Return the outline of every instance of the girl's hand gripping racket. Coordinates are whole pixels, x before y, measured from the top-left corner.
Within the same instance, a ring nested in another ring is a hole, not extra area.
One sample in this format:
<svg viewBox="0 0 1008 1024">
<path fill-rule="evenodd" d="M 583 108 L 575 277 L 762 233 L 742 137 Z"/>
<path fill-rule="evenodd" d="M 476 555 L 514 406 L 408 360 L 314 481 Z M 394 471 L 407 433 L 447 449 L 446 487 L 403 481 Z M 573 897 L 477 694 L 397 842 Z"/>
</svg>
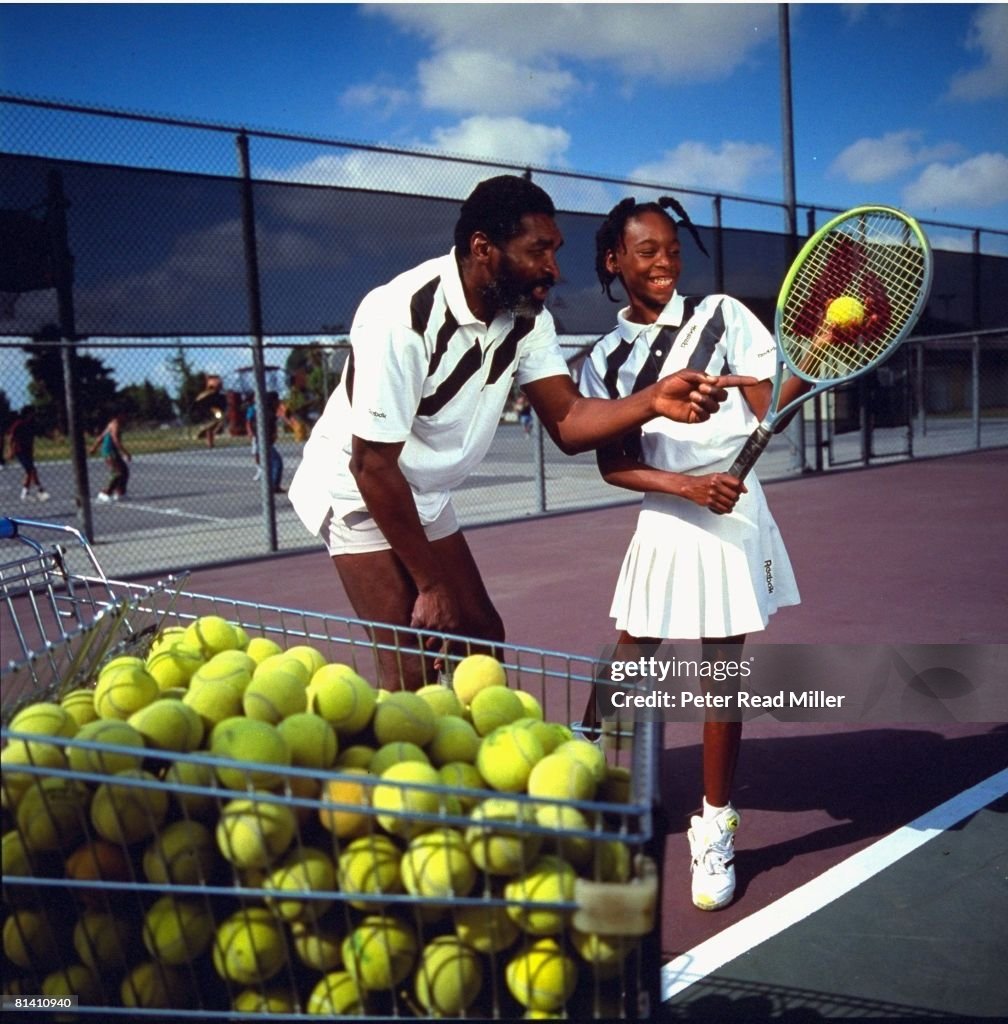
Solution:
<svg viewBox="0 0 1008 1024">
<path fill-rule="evenodd" d="M 767 446 L 776 424 L 809 398 L 859 376 L 886 360 L 913 328 L 926 302 L 932 278 L 932 256 L 926 237 L 916 220 L 894 208 L 864 205 L 850 210 L 825 223 L 802 247 L 783 282 L 775 311 L 775 333 L 779 360 L 768 413 L 745 444 L 728 474 L 743 479 Z M 777 408 L 787 370 L 813 386 L 782 408 Z"/>
</svg>

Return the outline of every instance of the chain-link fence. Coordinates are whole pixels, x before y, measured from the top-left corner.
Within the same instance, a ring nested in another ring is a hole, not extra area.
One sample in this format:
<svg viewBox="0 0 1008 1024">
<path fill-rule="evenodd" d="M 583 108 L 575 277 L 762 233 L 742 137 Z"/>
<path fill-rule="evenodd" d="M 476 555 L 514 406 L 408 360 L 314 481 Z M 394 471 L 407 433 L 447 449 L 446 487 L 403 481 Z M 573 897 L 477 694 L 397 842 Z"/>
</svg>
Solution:
<svg viewBox="0 0 1008 1024">
<path fill-rule="evenodd" d="M 594 234 L 603 213 L 627 193 L 642 199 L 672 192 L 689 208 L 710 259 L 687 244 L 682 293 L 728 292 L 748 304 L 770 327 L 778 284 L 800 240 L 780 232 L 783 203 L 661 185 L 469 160 L 451 156 L 84 108 L 0 95 L 0 414 L 8 425 L 23 404 L 34 407 L 38 469 L 50 499 L 44 509 L 20 505 L 21 472 L 9 464 L 1 476 L 0 506 L 83 526 L 120 576 L 297 549 L 314 544 L 253 458 L 253 436 L 262 444 L 277 412 L 284 484 L 291 479 L 304 438 L 342 373 L 347 328 L 364 293 L 413 264 L 447 251 L 460 201 L 479 180 L 500 173 L 528 173 L 554 197 L 564 238 L 560 281 L 549 302 L 574 374 L 589 343 L 612 327 L 615 309 L 594 279 Z M 776 438 L 759 466 L 762 477 L 1006 443 L 1008 286 L 1008 232 L 924 222 L 935 250 L 935 285 L 914 339 L 872 377 L 808 405 L 799 426 Z M 467 525 L 628 500 L 600 480 L 591 455 L 565 459 L 537 426 L 508 407 L 487 461 L 455 500 Z M 132 455 L 127 502 L 93 503 L 107 475 L 100 451 L 87 458 L 95 436 L 115 412 L 125 414 L 123 438 Z M 800 205 L 807 229 L 832 210 Z"/>
</svg>

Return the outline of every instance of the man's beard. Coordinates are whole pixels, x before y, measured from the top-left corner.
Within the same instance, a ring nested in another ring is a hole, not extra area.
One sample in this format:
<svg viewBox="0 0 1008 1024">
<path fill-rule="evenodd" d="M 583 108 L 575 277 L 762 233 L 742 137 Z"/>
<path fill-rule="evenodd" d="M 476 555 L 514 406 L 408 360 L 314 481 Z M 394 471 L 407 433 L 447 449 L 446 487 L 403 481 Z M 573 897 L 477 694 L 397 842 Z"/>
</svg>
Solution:
<svg viewBox="0 0 1008 1024">
<path fill-rule="evenodd" d="M 543 311 L 545 302 L 536 298 L 531 292 L 539 286 L 552 287 L 555 283 L 554 279 L 550 276 L 530 282 L 520 280 L 512 272 L 506 262 L 502 261 L 497 278 L 485 287 L 483 294 L 486 301 L 499 311 L 509 312 L 518 317 L 535 317 Z"/>
</svg>

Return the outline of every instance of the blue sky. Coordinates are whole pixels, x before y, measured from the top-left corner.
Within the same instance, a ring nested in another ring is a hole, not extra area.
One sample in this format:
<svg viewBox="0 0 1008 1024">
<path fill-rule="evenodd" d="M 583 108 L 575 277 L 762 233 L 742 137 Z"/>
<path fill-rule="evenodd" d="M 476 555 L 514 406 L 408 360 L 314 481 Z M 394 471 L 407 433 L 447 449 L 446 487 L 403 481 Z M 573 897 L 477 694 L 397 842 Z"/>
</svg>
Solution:
<svg viewBox="0 0 1008 1024">
<path fill-rule="evenodd" d="M 6 92 L 360 141 L 391 144 L 780 200 L 783 194 L 777 4 L 411 4 L 353 4 L 8 4 L 0 8 L 0 84 Z M 1008 230 L 1008 6 L 959 4 L 798 4 L 790 7 L 796 190 L 799 201 L 838 208 L 870 201 L 898 204 L 922 218 Z M 357 180 L 374 171 L 358 163 Z M 699 222 L 710 218 L 700 200 Z"/>
</svg>

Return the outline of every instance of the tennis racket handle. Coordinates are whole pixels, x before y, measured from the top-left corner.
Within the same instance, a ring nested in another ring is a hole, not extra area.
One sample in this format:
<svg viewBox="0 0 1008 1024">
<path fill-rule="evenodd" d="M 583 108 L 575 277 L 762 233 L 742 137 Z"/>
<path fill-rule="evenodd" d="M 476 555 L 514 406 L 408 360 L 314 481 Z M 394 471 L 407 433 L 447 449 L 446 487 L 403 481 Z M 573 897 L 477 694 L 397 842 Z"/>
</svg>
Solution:
<svg viewBox="0 0 1008 1024">
<path fill-rule="evenodd" d="M 766 448 L 773 434 L 772 430 L 761 424 L 754 431 L 746 442 L 742 450 L 729 470 L 728 474 L 742 480 L 752 468 L 756 461 Z"/>
</svg>

